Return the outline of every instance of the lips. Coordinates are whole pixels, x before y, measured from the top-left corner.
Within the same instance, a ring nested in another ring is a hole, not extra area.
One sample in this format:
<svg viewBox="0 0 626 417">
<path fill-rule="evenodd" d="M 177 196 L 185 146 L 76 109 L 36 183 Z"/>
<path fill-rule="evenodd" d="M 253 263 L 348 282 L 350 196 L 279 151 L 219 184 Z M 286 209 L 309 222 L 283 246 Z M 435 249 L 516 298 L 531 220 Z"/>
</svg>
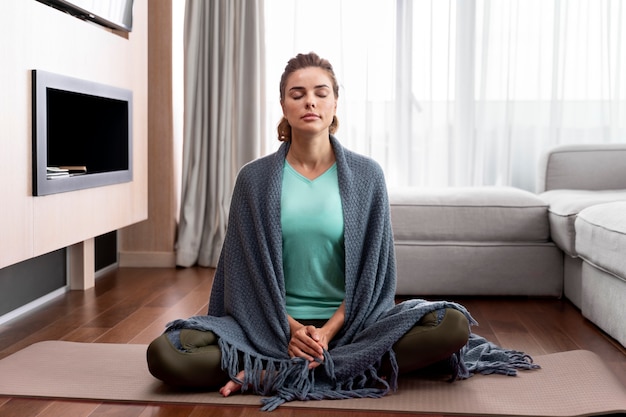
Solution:
<svg viewBox="0 0 626 417">
<path fill-rule="evenodd" d="M 311 113 L 306 113 L 300 118 L 306 121 L 311 120 L 315 120 L 319 119 L 319 116 L 317 114 Z"/>
</svg>

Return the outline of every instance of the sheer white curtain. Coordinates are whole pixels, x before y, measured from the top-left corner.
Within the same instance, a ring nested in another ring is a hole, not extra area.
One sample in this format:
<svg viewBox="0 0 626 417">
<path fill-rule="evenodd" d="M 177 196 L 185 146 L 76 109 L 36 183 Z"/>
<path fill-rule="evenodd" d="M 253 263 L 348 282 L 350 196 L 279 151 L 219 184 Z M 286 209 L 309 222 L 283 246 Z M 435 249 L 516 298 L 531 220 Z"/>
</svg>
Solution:
<svg viewBox="0 0 626 417">
<path fill-rule="evenodd" d="M 400 0 L 394 1 L 352 0 L 268 0 L 265 9 L 268 109 L 266 153 L 278 147 L 275 128 L 281 114 L 278 99 L 279 78 L 288 59 L 297 53 L 313 51 L 329 59 L 334 66 L 341 85 L 339 111 L 340 126 L 337 136 L 349 148 L 373 157 L 383 166 L 390 186 L 511 185 L 534 191 L 538 159 L 543 151 L 558 144 L 578 143 L 626 142 L 626 29 L 626 11 L 621 0 Z"/>
<path fill-rule="evenodd" d="M 509 184 L 534 190 L 534 170 L 528 173 L 528 167 L 536 167 L 538 156 L 548 148 L 560 144 L 581 143 L 626 142 L 626 84 L 626 32 L 623 27 L 626 22 L 626 9 L 623 1 L 573 0 L 551 1 L 539 0 L 509 1 L 477 1 L 476 15 L 475 138 L 475 150 L 486 159 L 472 172 L 475 182 Z"/>
</svg>

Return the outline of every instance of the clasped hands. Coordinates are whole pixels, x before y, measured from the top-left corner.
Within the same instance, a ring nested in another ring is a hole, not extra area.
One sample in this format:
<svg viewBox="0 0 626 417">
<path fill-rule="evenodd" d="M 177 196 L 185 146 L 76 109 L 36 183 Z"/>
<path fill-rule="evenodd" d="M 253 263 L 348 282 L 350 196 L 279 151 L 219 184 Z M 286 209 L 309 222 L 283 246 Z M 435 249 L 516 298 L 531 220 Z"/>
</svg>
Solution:
<svg viewBox="0 0 626 417">
<path fill-rule="evenodd" d="M 324 350 L 328 350 L 329 337 L 322 327 L 321 329 L 311 325 L 300 325 L 302 326 L 292 331 L 291 338 L 288 347 L 288 352 L 291 358 L 300 357 L 309 361 L 309 369 L 313 369 L 320 365 L 324 359 Z"/>
<path fill-rule="evenodd" d="M 313 369 L 319 366 L 323 362 L 324 356 L 324 350 L 328 350 L 328 334 L 322 329 L 309 325 L 301 325 L 297 328 L 292 323 L 292 329 L 291 338 L 288 347 L 288 352 L 291 358 L 300 357 L 309 361 L 309 369 Z M 236 382 L 231 380 L 218 391 L 225 397 L 241 389 L 241 385 Z M 245 372 L 241 371 L 236 377 L 242 381 Z"/>
<path fill-rule="evenodd" d="M 345 317 L 345 300 L 333 315 L 321 329 L 311 325 L 304 325 L 288 315 L 288 319 L 291 335 L 288 347 L 288 352 L 291 358 L 299 357 L 309 361 L 309 369 L 314 369 L 324 362 L 324 350 L 328 350 L 328 345 L 333 338 L 339 331 L 343 325 Z M 241 385 L 236 382 L 231 380 L 218 391 L 225 397 L 241 389 Z M 237 376 L 238 380 L 242 380 L 245 372 L 241 371 Z"/>
</svg>

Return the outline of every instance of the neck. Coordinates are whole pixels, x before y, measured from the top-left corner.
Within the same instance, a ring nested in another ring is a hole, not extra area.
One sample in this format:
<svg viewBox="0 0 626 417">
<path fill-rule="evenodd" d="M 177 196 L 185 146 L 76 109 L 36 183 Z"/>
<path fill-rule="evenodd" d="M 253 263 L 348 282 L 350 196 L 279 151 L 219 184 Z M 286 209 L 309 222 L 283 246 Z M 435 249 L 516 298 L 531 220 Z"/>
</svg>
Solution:
<svg viewBox="0 0 626 417">
<path fill-rule="evenodd" d="M 286 158 L 290 165 L 300 173 L 306 177 L 313 179 L 325 172 L 335 161 L 335 157 L 330 140 L 327 135 L 314 140 L 301 140 L 292 138 L 291 143 Z"/>
</svg>

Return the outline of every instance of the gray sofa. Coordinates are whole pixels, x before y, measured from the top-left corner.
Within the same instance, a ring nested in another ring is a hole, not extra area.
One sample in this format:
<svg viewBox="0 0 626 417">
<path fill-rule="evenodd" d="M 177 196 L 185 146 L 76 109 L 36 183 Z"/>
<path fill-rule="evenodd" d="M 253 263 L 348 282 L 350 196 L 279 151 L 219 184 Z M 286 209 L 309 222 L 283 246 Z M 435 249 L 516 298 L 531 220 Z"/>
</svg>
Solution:
<svg viewBox="0 0 626 417">
<path fill-rule="evenodd" d="M 511 187 L 425 188 L 393 188 L 389 191 L 398 273 L 397 295 L 434 297 L 447 295 L 560 297 L 564 294 L 592 321 L 621 343 L 626 346 L 626 267 L 625 216 L 626 186 L 626 145 L 581 145 L 555 148 L 546 154 L 540 165 L 538 193 L 533 193 Z"/>
<path fill-rule="evenodd" d="M 626 347 L 626 148 L 626 144 L 561 146 L 553 149 L 545 155 L 540 166 L 537 191 L 540 198 L 549 204 L 549 215 L 552 238 L 564 252 L 564 295 L 581 309 L 582 314 Z"/>
<path fill-rule="evenodd" d="M 548 205 L 533 193 L 511 187 L 471 187 L 426 189 L 411 188 L 389 189 L 389 196 L 398 272 L 397 294 L 402 295 L 428 295 L 548 296 L 557 297 L 561 295 L 563 283 L 563 253 L 550 239 L 550 228 L 548 216 Z"/>
</svg>

